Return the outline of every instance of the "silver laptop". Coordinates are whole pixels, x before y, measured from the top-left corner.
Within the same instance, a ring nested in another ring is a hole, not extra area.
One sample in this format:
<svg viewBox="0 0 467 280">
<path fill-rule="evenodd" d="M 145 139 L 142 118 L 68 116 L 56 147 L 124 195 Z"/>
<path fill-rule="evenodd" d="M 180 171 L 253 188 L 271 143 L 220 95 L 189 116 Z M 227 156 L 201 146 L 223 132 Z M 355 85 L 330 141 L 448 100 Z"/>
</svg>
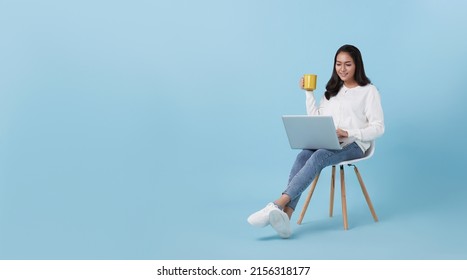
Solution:
<svg viewBox="0 0 467 280">
<path fill-rule="evenodd" d="M 297 115 L 284 115 L 282 118 L 290 145 L 292 149 L 323 149 L 338 150 L 342 149 L 341 144 L 336 134 L 336 129 L 333 120 L 331 116 L 319 116 Z"/>
</svg>

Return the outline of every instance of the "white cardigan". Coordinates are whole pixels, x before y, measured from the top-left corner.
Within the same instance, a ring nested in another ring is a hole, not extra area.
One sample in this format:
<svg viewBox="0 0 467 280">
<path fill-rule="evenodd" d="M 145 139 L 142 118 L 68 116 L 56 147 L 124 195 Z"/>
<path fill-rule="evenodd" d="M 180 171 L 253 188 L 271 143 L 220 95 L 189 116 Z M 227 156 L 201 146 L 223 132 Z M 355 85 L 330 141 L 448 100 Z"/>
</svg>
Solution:
<svg viewBox="0 0 467 280">
<path fill-rule="evenodd" d="M 370 147 L 371 141 L 383 134 L 385 129 L 384 124 L 384 117 L 381 102 L 380 94 L 374 85 L 370 84 L 364 86 L 358 86 L 354 88 L 347 88 L 343 85 L 337 95 L 327 100 L 323 94 L 319 106 L 316 106 L 316 100 L 312 91 L 306 91 L 306 106 L 308 115 L 328 115 L 332 116 L 336 127 L 348 132 L 349 137 L 354 137 L 356 142 L 364 152 Z"/>
</svg>

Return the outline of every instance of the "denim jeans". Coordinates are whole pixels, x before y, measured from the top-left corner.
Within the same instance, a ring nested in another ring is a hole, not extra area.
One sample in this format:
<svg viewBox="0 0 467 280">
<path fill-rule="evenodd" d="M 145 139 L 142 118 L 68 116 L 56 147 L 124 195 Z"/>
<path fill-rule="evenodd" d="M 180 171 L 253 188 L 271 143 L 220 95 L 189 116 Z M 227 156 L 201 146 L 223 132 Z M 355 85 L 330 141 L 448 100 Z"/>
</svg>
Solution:
<svg viewBox="0 0 467 280">
<path fill-rule="evenodd" d="M 364 154 L 360 147 L 354 142 L 348 145 L 341 150 L 328 150 L 324 149 L 312 150 L 302 150 L 297 156 L 290 173 L 289 180 L 286 190 L 282 193 L 290 196 L 291 201 L 286 205 L 294 210 L 298 202 L 303 191 L 309 186 L 316 176 L 320 173 L 322 169 L 328 166 L 334 165 L 342 161 L 364 157 Z"/>
</svg>

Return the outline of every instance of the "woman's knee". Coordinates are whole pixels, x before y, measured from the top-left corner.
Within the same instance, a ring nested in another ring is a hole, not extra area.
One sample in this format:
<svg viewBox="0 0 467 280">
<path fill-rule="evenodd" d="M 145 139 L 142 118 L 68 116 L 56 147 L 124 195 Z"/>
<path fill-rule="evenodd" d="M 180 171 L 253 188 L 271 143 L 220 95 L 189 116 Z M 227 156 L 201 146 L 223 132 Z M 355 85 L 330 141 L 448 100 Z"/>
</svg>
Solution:
<svg viewBox="0 0 467 280">
<path fill-rule="evenodd" d="M 329 159 L 333 156 L 333 152 L 329 150 L 323 149 L 319 149 L 321 150 L 317 150 L 312 156 L 312 163 L 318 165 L 321 169 L 331 164 L 329 161 Z"/>
<path fill-rule="evenodd" d="M 312 156 L 313 152 L 314 151 L 308 150 L 303 150 L 297 155 L 296 160 L 298 161 L 305 162 Z"/>
</svg>

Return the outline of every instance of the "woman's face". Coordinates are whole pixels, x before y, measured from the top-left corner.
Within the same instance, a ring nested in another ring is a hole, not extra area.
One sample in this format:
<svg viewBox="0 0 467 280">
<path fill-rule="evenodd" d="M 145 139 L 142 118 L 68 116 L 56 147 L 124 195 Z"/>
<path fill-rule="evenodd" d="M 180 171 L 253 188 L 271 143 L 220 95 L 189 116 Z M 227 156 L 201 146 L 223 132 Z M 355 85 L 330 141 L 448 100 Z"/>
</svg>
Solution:
<svg viewBox="0 0 467 280">
<path fill-rule="evenodd" d="M 336 60 L 335 69 L 338 75 L 342 81 L 346 84 L 351 84 L 355 83 L 355 64 L 351 56 L 346 52 L 341 52 L 337 55 Z"/>
</svg>

